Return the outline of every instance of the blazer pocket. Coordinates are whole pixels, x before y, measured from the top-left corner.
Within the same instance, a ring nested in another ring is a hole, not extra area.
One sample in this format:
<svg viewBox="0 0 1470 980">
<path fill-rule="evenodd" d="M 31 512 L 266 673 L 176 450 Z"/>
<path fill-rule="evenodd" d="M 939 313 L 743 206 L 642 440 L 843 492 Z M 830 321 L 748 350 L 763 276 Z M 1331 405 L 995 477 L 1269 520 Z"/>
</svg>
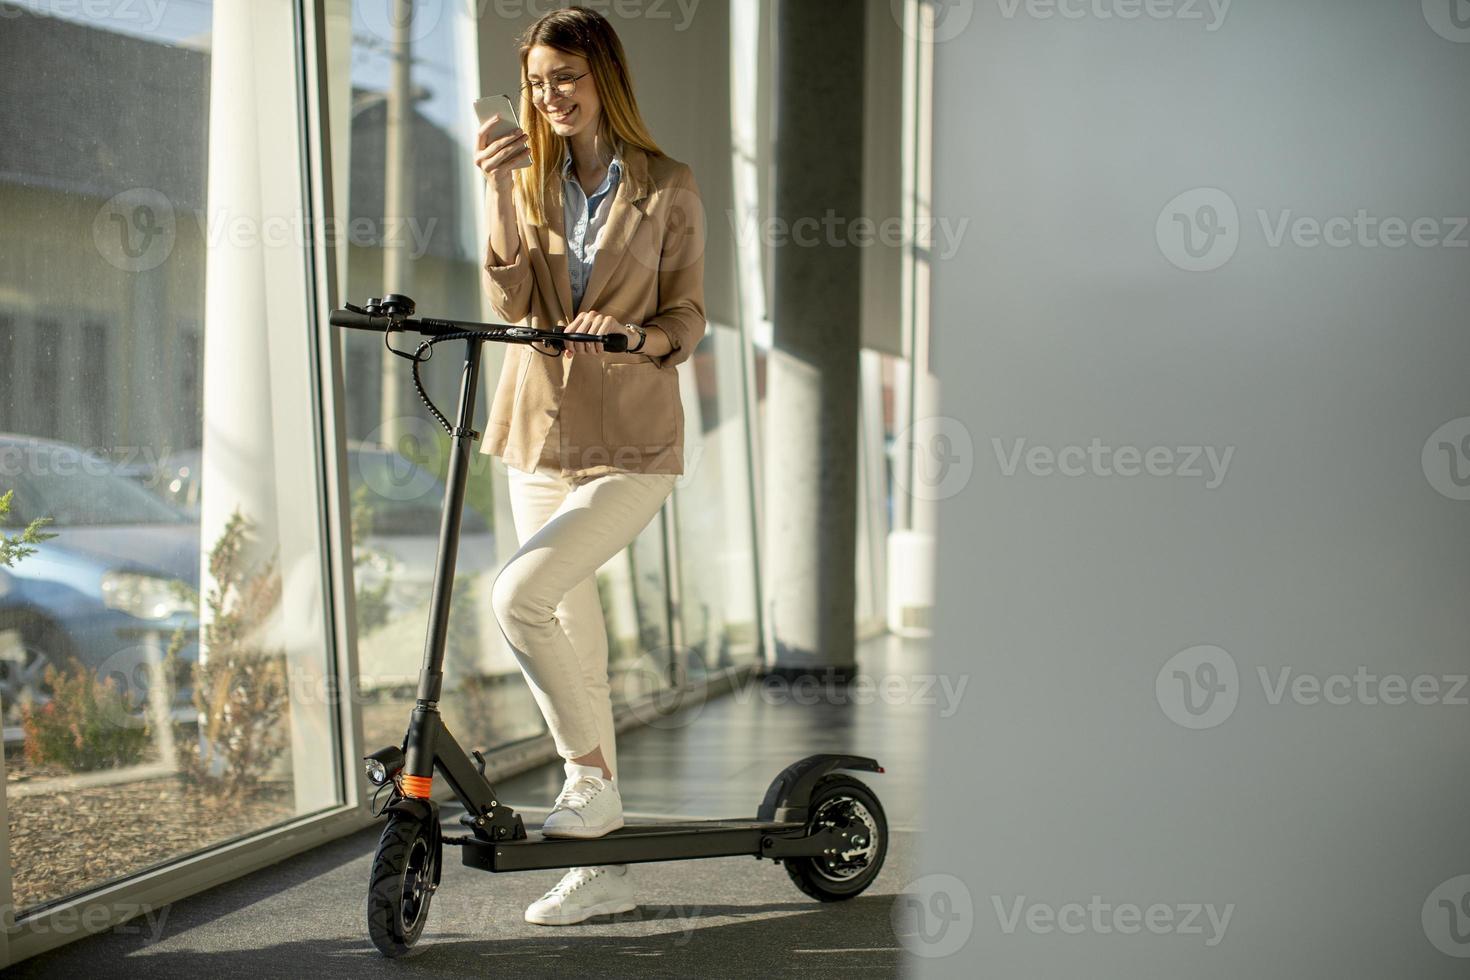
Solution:
<svg viewBox="0 0 1470 980">
<path fill-rule="evenodd" d="M 602 433 L 605 446 L 614 456 L 631 448 L 643 455 L 655 454 L 666 449 L 675 441 L 678 431 L 678 414 L 681 410 L 676 371 L 661 368 L 651 361 L 623 362 L 605 361 L 603 365 Z"/>
</svg>

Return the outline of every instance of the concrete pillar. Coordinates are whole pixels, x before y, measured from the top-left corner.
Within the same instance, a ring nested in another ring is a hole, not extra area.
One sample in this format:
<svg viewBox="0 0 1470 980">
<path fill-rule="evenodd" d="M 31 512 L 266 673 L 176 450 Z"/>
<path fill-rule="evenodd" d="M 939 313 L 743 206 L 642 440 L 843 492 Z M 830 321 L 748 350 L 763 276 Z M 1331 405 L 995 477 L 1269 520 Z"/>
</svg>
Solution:
<svg viewBox="0 0 1470 980">
<path fill-rule="evenodd" d="M 412 29 L 415 24 L 412 0 L 392 0 L 389 82 L 385 102 L 385 155 L 383 219 L 380 238 L 383 261 L 383 293 L 391 292 L 414 297 L 407 235 L 403 233 L 404 224 L 412 215 L 413 164 L 412 125 L 415 108 L 412 89 Z M 404 430 L 405 405 L 417 403 L 404 395 L 409 383 L 405 380 L 402 359 L 385 348 L 380 353 L 380 436 L 383 447 L 402 452 L 399 442 Z"/>
<path fill-rule="evenodd" d="M 783 674 L 850 672 L 854 669 L 856 537 L 861 255 L 847 235 L 862 210 L 863 86 L 866 5 L 844 0 L 781 0 L 776 10 L 777 66 L 774 226 L 778 235 L 772 251 L 774 297 L 773 342 L 768 371 L 766 503 L 769 509 L 766 556 L 774 650 L 767 652 L 768 668 Z"/>
<path fill-rule="evenodd" d="M 906 368 L 894 379 L 899 438 L 895 453 L 894 524 L 888 544 L 888 626 L 891 632 L 907 636 L 928 636 L 933 605 L 936 504 L 943 494 L 955 492 L 945 481 L 951 433 L 939 416 L 938 389 L 931 358 L 929 308 L 932 242 L 917 230 L 932 228 L 932 102 L 933 22 L 916 2 L 905 5 L 902 102 L 903 227 L 916 230 L 903 253 L 900 304 Z"/>
<path fill-rule="evenodd" d="M 201 504 L 201 599 L 215 587 L 208 556 L 236 508 L 253 523 L 253 550 L 244 557 L 252 569 L 274 556 L 282 581 L 282 596 L 271 622 L 258 624 L 260 645 L 285 652 L 290 698 L 288 754 L 297 813 L 310 812 L 337 802 L 336 767 L 331 751 L 335 716 L 326 702 L 321 536 L 318 517 L 311 365 L 305 350 L 310 341 L 303 319 L 311 304 L 303 254 L 288 230 L 299 217 L 302 191 L 294 69 L 293 4 L 287 0 L 217 0 L 213 8 L 207 220 L 242 236 L 210 243 L 206 257 Z"/>
</svg>

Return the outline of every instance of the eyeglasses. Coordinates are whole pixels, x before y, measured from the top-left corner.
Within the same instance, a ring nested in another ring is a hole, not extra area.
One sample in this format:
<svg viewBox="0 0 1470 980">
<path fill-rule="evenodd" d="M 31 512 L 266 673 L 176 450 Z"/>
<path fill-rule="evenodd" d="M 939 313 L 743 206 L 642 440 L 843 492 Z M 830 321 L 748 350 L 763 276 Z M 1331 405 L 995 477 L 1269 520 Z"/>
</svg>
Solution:
<svg viewBox="0 0 1470 980">
<path fill-rule="evenodd" d="M 573 76 L 564 74 L 553 76 L 550 80 L 551 87 L 560 97 L 570 97 L 575 93 L 577 80 L 590 74 L 590 70 L 579 75 Z M 543 81 L 533 81 L 521 86 L 521 90 L 529 90 L 533 99 L 539 96 L 544 98 L 547 83 Z"/>
</svg>

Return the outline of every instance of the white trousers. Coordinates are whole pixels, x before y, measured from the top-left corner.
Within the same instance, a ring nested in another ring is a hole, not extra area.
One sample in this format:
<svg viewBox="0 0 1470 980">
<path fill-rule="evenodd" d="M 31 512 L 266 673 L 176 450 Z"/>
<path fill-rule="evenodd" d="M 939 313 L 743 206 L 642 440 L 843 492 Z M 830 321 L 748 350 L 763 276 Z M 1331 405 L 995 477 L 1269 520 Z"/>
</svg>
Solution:
<svg viewBox="0 0 1470 980">
<path fill-rule="evenodd" d="M 632 542 L 658 512 L 678 478 L 672 474 L 611 473 L 576 485 L 555 472 L 540 468 L 532 474 L 508 466 L 511 509 L 521 547 L 500 571 L 492 590 L 492 606 L 502 631 L 514 651 L 560 754 L 567 761 L 600 747 L 609 771 L 616 777 L 615 738 L 609 679 L 607 633 L 595 578 L 596 570 Z"/>
</svg>

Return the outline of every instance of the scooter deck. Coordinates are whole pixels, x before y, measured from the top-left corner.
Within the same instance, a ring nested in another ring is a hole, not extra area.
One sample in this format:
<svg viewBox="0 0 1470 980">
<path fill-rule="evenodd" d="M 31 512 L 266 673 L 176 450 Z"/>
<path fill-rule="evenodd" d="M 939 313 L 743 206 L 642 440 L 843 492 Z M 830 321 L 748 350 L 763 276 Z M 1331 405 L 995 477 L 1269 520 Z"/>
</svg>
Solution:
<svg viewBox="0 0 1470 980">
<path fill-rule="evenodd" d="M 445 838 L 445 844 L 457 844 L 463 847 L 463 865 L 493 872 L 519 871 L 605 864 L 622 864 L 747 855 L 769 856 L 780 840 L 805 833 L 803 822 L 773 822 L 748 819 L 715 819 L 669 823 L 634 823 L 595 839 L 545 837 L 539 830 L 529 831 L 523 840 L 489 842 L 475 837 Z"/>
</svg>

